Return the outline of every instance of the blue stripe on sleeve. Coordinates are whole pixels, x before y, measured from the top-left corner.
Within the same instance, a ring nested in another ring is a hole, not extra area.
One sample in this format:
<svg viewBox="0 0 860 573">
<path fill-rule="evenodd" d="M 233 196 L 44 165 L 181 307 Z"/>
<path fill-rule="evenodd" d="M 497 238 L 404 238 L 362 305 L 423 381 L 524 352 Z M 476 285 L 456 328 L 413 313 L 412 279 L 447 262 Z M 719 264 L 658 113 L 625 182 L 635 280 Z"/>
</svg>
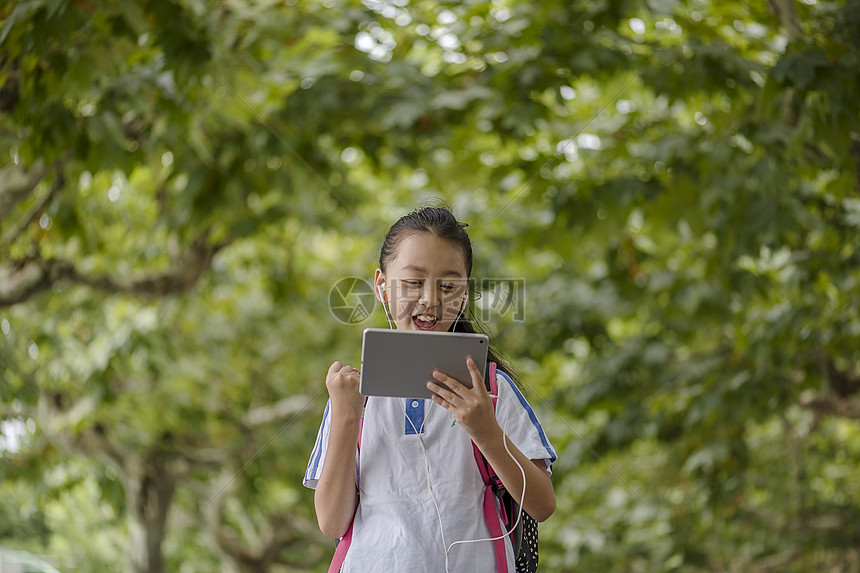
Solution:
<svg viewBox="0 0 860 573">
<path fill-rule="evenodd" d="M 330 413 L 330 407 L 331 403 L 329 399 L 324 410 L 323 418 L 314 448 L 311 454 L 310 462 L 305 475 L 305 480 L 317 479 L 318 469 L 319 463 L 324 449 L 323 438 L 325 430 L 326 421 Z"/>
<path fill-rule="evenodd" d="M 516 385 L 504 371 L 497 370 L 497 374 L 504 378 L 512 390 L 527 413 L 531 421 L 538 433 L 542 444 L 550 455 L 550 461 L 553 462 L 557 460 L 557 455 L 551 446 L 541 425 L 534 411 Z"/>
</svg>

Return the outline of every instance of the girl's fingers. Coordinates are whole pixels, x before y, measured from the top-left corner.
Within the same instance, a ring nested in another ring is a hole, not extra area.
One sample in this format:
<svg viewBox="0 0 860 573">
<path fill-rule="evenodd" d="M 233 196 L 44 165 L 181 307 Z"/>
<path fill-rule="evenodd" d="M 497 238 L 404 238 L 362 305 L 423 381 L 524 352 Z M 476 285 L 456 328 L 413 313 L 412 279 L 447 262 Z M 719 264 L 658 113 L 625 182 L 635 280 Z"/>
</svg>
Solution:
<svg viewBox="0 0 860 573">
<path fill-rule="evenodd" d="M 434 370 L 433 377 L 440 382 L 446 387 L 455 395 L 460 396 L 464 396 L 468 389 L 458 380 L 438 370 Z"/>
<path fill-rule="evenodd" d="M 435 393 L 435 395 L 445 401 L 450 402 L 455 399 L 456 395 L 455 393 L 431 381 L 428 381 L 426 386 L 430 390 Z"/>
<path fill-rule="evenodd" d="M 330 367 L 326 379 L 326 385 L 330 387 L 337 386 L 341 386 L 345 384 L 348 386 L 357 385 L 359 381 L 359 370 L 349 365 L 344 365 L 339 361 L 335 361 Z"/>
<path fill-rule="evenodd" d="M 437 394 L 433 394 L 431 400 L 435 403 L 449 411 L 453 412 L 452 407 L 454 406 L 449 402 L 444 399 L 444 398 Z"/>
<path fill-rule="evenodd" d="M 478 368 L 476 363 L 470 355 L 466 361 L 470 373 L 472 384 L 472 388 L 474 391 L 477 387 L 480 393 L 486 393 L 483 377 L 483 375 Z"/>
<path fill-rule="evenodd" d="M 460 383 L 443 372 L 438 370 L 434 370 L 432 376 L 437 380 L 441 382 L 447 382 L 452 381 Z"/>
</svg>

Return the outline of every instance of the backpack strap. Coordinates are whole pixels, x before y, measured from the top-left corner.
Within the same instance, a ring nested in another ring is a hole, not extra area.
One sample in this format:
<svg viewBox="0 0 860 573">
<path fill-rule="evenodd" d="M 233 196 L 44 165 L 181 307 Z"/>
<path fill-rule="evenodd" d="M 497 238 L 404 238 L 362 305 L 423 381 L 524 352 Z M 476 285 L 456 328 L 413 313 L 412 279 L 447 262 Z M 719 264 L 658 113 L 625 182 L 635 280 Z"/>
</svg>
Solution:
<svg viewBox="0 0 860 573">
<path fill-rule="evenodd" d="M 344 561 L 350 545 L 351 543 L 353 528 L 353 521 L 350 525 L 347 531 L 342 538 L 338 541 L 334 555 L 330 566 L 327 573 L 338 573 Z"/>
<path fill-rule="evenodd" d="M 496 492 L 503 487 L 498 477 L 473 441 L 473 450 L 477 465 L 483 481 L 485 484 L 483 506 L 485 521 L 491 536 L 498 539 L 492 541 L 495 553 L 497 568 L 500 573 L 508 572 L 507 560 L 502 528 L 499 522 L 499 513 L 496 506 Z M 491 394 L 496 395 L 498 390 L 496 375 L 496 363 L 491 361 L 488 365 L 488 371 L 485 377 L 485 382 Z M 492 398 L 493 406 L 495 412 L 497 400 Z M 502 511 L 502 516 L 506 521 L 506 517 Z"/>
<path fill-rule="evenodd" d="M 351 544 L 354 521 L 354 517 L 347 531 L 337 542 L 336 549 L 332 561 L 327 573 L 338 573 L 341 568 Z M 357 451 L 360 456 L 360 447 L 363 424 L 363 415 L 360 422 L 357 446 Z"/>
</svg>

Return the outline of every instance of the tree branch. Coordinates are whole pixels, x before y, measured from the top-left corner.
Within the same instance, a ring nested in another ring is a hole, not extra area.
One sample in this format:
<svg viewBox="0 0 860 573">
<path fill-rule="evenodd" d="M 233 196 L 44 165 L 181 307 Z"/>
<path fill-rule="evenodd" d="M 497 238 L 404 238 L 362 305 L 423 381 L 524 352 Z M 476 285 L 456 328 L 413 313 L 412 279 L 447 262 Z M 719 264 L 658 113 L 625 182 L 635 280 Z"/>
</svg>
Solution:
<svg viewBox="0 0 860 573">
<path fill-rule="evenodd" d="M 771 10 L 777 17 L 781 26 L 785 31 L 789 43 L 793 42 L 799 39 L 804 35 L 799 17 L 795 8 L 794 0 L 768 0 L 768 4 Z"/>
<path fill-rule="evenodd" d="M 219 549 L 237 564 L 241 571 L 267 571 L 275 564 L 282 564 L 294 567 L 306 568 L 317 562 L 321 556 L 322 551 L 312 551 L 302 559 L 291 556 L 290 560 L 285 560 L 282 554 L 285 550 L 295 546 L 326 548 L 331 540 L 320 532 L 317 525 L 296 514 L 278 516 L 265 520 L 259 533 L 255 530 L 251 535 L 255 538 L 244 543 L 235 530 L 223 524 L 220 519 L 216 521 L 210 520 L 207 524 L 214 536 Z M 223 512 L 219 512 L 218 517 L 223 519 Z M 244 537 L 249 537 L 247 532 Z"/>
<path fill-rule="evenodd" d="M 16 206 L 20 202 L 30 195 L 38 184 L 48 172 L 43 159 L 39 159 L 29 172 L 22 172 L 22 170 L 11 167 L 0 170 L 0 179 L 3 183 L 0 187 L 0 220 L 6 217 Z"/>
<path fill-rule="evenodd" d="M 312 554 L 303 560 L 292 558 L 288 560 L 284 560 L 281 554 L 285 549 L 299 545 L 307 546 L 309 541 L 316 541 L 318 547 L 327 549 L 331 540 L 321 532 L 316 524 L 298 515 L 283 515 L 270 522 L 263 534 L 264 548 L 262 555 L 264 563 L 273 564 L 281 564 L 296 567 L 308 567 L 317 562 L 318 557 Z"/>
<path fill-rule="evenodd" d="M 803 551 L 798 548 L 793 548 L 778 554 L 766 556 L 761 559 L 756 563 L 752 565 L 752 571 L 756 573 L 760 572 L 765 573 L 784 571 L 790 567 L 787 567 L 803 555 Z"/>
<path fill-rule="evenodd" d="M 85 396 L 69 408 L 62 408 L 57 402 L 63 402 L 66 396 L 62 394 L 43 393 L 39 399 L 38 408 L 40 423 L 48 439 L 62 445 L 68 450 L 75 451 L 100 460 L 113 468 L 121 475 L 125 476 L 129 464 L 135 454 L 122 444 L 111 440 L 103 428 L 99 424 L 78 433 L 71 431 L 71 427 L 90 414 L 95 407 L 95 402 L 91 396 Z"/>
<path fill-rule="evenodd" d="M 306 396 L 300 395 L 283 399 L 273 404 L 250 409 L 244 417 L 243 422 L 249 426 L 259 426 L 274 421 L 282 419 L 300 412 L 313 399 Z"/>
<path fill-rule="evenodd" d="M 860 419 L 860 375 L 846 370 L 839 370 L 833 361 L 826 355 L 822 349 L 818 349 L 817 358 L 822 377 L 825 383 L 821 389 L 817 398 L 800 401 L 801 406 L 819 414 L 854 419 Z"/>
<path fill-rule="evenodd" d="M 817 413 L 851 419 L 860 420 L 860 399 L 842 398 L 832 394 L 821 398 L 807 401 L 801 402 L 801 406 Z"/>
<path fill-rule="evenodd" d="M 51 288 L 54 282 L 74 276 L 76 272 L 73 265 L 69 262 L 52 259 L 45 260 L 37 255 L 24 259 L 13 260 L 10 264 L 0 266 L 0 308 L 10 306 L 25 301 L 39 292 Z"/>
<path fill-rule="evenodd" d="M 195 240 L 187 252 L 166 272 L 126 277 L 87 274 L 78 271 L 72 262 L 55 258 L 43 259 L 39 254 L 23 259 L 14 260 L 9 264 L 0 266 L 0 308 L 23 302 L 43 291 L 50 289 L 55 282 L 65 280 L 87 285 L 110 293 L 134 295 L 143 298 L 155 298 L 190 290 L 209 267 L 215 254 L 232 242 L 228 240 L 208 246 L 205 233 Z"/>
<path fill-rule="evenodd" d="M 228 240 L 212 245 L 207 245 L 207 232 L 194 240 L 188 251 L 182 255 L 172 269 L 162 274 L 141 275 L 129 278 L 104 275 L 100 276 L 86 275 L 76 272 L 74 279 L 84 284 L 113 293 L 133 294 L 145 298 L 155 298 L 190 290 L 210 266 L 214 255 L 233 241 Z"/>
<path fill-rule="evenodd" d="M 171 444 L 167 454 L 170 460 L 172 471 L 176 476 L 185 476 L 196 470 L 214 470 L 223 466 L 227 461 L 226 456 L 222 448 L 214 447 L 196 447 L 179 444 Z"/>
<path fill-rule="evenodd" d="M 794 5 L 794 0 L 768 0 L 768 5 L 777 17 L 790 45 L 804 36 L 798 15 Z M 780 115 L 784 122 L 793 126 L 797 124 L 799 113 L 799 109 L 797 90 L 792 86 L 787 86 L 780 110 Z"/>
<path fill-rule="evenodd" d="M 49 191 L 43 198 L 36 202 L 18 224 L 10 229 L 0 241 L 0 252 L 5 251 L 18 237 L 38 216 L 43 210 L 56 196 L 65 184 L 65 180 L 61 169 L 57 169 L 57 175 L 55 180 Z"/>
</svg>

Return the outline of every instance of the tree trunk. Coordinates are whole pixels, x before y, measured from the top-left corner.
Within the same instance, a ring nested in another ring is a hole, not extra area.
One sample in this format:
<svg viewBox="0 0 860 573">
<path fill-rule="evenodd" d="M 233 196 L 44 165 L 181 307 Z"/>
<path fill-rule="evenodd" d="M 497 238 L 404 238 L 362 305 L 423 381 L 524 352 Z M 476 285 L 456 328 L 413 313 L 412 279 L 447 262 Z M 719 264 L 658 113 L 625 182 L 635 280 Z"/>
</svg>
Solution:
<svg viewBox="0 0 860 573">
<path fill-rule="evenodd" d="M 128 509 L 129 527 L 128 568 L 129 573 L 163 573 L 165 569 L 162 547 L 169 508 L 176 486 L 176 478 L 167 468 L 164 458 L 158 454 L 151 454 L 139 461 L 138 467 L 129 467 L 125 481 L 125 491 Z"/>
</svg>

